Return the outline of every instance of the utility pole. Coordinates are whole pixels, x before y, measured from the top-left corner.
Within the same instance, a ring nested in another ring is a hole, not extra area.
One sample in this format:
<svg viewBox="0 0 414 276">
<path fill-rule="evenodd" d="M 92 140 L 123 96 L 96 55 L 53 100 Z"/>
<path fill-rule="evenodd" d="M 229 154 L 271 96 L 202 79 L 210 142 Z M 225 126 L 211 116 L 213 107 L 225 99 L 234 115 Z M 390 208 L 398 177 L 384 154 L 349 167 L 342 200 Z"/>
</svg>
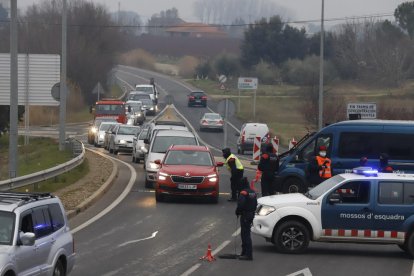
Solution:
<svg viewBox="0 0 414 276">
<path fill-rule="evenodd" d="M 13 178 L 17 177 L 17 157 L 18 129 L 18 63 L 17 30 L 17 0 L 10 0 L 11 6 L 10 42 L 10 111 L 9 115 L 10 119 L 9 136 L 9 178 Z"/>
<path fill-rule="evenodd" d="M 67 89 L 66 85 L 67 53 L 67 0 L 62 0 L 62 43 L 61 48 L 62 46 L 61 62 L 60 95 L 60 114 L 59 119 L 60 117 L 59 128 L 59 150 L 64 152 L 65 148 L 65 143 L 66 135 L 65 131 L 66 115 L 66 107 Z"/>
<path fill-rule="evenodd" d="M 324 0 L 322 0 L 321 22 L 321 26 L 320 45 L 320 65 L 319 92 L 319 109 L 318 116 L 319 114 L 318 121 L 318 130 L 322 129 L 323 125 L 323 91 L 324 71 Z"/>
</svg>

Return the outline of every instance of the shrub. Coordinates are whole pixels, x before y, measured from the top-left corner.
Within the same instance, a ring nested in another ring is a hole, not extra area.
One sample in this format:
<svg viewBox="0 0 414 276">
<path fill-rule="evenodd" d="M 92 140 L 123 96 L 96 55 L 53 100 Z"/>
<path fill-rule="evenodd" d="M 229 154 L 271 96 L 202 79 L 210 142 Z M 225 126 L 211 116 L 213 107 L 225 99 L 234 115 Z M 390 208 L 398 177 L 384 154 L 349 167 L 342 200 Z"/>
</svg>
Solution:
<svg viewBox="0 0 414 276">
<path fill-rule="evenodd" d="M 214 68 L 218 75 L 224 75 L 228 77 L 238 75 L 240 71 L 240 67 L 239 60 L 236 56 L 226 54 L 222 54 L 217 57 L 214 61 Z"/>
<path fill-rule="evenodd" d="M 196 69 L 199 64 L 199 60 L 196 58 L 192 56 L 185 56 L 179 60 L 178 64 L 178 68 L 179 74 L 180 76 L 188 78 L 189 77 L 193 77 L 196 71 Z"/>
<path fill-rule="evenodd" d="M 148 52 L 142 49 L 135 49 L 130 51 L 129 51 L 120 55 L 118 59 L 119 63 L 125 65 L 130 66 L 147 69 L 151 70 L 155 70 L 155 63 L 156 61 L 154 57 Z"/>
<path fill-rule="evenodd" d="M 204 61 L 206 62 L 199 63 L 197 67 L 195 68 L 195 72 L 198 77 L 202 79 L 205 79 L 203 78 L 214 76 L 214 73 L 211 65 L 209 61 Z"/>
<path fill-rule="evenodd" d="M 272 84 L 279 83 L 281 80 L 281 76 L 280 71 L 277 67 L 263 61 L 262 61 L 254 67 L 254 76 L 257 76 L 260 82 L 260 83 L 267 84 Z"/>
</svg>

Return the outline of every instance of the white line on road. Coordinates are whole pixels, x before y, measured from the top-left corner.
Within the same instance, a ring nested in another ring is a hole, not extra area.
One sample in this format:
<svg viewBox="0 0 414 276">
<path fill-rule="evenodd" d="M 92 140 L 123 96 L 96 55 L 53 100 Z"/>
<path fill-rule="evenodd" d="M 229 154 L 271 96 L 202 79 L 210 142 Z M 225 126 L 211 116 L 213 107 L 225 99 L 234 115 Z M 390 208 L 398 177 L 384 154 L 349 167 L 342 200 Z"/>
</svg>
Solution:
<svg viewBox="0 0 414 276">
<path fill-rule="evenodd" d="M 104 216 L 117 206 L 128 195 L 132 188 L 136 180 L 136 176 L 137 176 L 135 169 L 129 164 L 121 160 L 108 156 L 108 157 L 125 165 L 130 169 L 131 173 L 131 177 L 125 189 L 117 199 L 111 203 L 111 204 L 98 214 L 92 218 L 75 228 L 75 229 L 71 230 L 71 233 L 74 234 L 77 232 L 90 225 L 99 219 Z"/>
<path fill-rule="evenodd" d="M 305 268 L 305 269 L 298 271 L 288 275 L 286 276 L 312 276 L 312 274 L 309 268 Z"/>
<path fill-rule="evenodd" d="M 123 243 L 119 245 L 117 246 L 120 247 L 130 244 L 135 243 L 142 241 L 151 239 L 155 238 L 158 232 L 157 230 L 155 233 L 154 231 L 150 237 L 148 237 L 136 240 L 134 240 Z"/>
</svg>

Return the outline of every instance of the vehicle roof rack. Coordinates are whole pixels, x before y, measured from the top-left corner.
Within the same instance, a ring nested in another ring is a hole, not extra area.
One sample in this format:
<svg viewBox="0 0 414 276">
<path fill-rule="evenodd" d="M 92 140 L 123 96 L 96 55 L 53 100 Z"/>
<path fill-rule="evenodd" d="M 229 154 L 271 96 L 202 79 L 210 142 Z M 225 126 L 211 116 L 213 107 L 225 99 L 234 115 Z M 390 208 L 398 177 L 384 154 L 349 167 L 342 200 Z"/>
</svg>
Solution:
<svg viewBox="0 0 414 276">
<path fill-rule="evenodd" d="M 156 120 L 155 125 L 169 125 L 180 126 L 184 126 L 186 125 L 182 122 L 178 121 L 157 121 Z"/>
<path fill-rule="evenodd" d="M 50 198 L 54 198 L 54 196 L 50 193 L 39 193 L 31 192 L 33 193 L 19 192 L 13 192 L 4 191 L 0 192 L 0 202 L 5 203 L 13 204 L 14 203 L 18 203 L 18 207 L 32 201 L 36 201 L 38 200 Z"/>
</svg>

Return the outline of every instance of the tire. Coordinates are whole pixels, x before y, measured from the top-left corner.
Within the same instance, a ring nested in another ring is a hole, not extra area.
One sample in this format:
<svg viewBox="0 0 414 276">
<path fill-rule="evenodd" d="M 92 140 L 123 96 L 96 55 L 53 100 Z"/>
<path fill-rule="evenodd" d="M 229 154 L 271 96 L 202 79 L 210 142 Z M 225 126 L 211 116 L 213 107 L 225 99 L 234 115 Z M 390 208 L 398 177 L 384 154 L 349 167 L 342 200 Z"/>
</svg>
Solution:
<svg viewBox="0 0 414 276">
<path fill-rule="evenodd" d="M 282 189 L 283 193 L 302 193 L 304 190 L 304 185 L 301 180 L 295 177 L 291 177 L 284 181 Z"/>
<path fill-rule="evenodd" d="M 308 230 L 304 224 L 298 221 L 293 220 L 284 222 L 276 229 L 274 234 L 272 240 L 277 250 L 282 253 L 299 254 L 305 252 L 308 247 L 310 239 L 310 235 Z"/>
<path fill-rule="evenodd" d="M 398 244 L 398 247 L 402 250 L 407 253 L 409 253 L 408 248 L 406 243 L 402 244 Z"/>
<path fill-rule="evenodd" d="M 405 251 L 409 254 L 410 254 L 413 259 L 414 257 L 414 231 L 412 231 L 406 240 L 403 247 L 407 248 L 406 249 Z"/>
<path fill-rule="evenodd" d="M 218 204 L 219 200 L 219 196 L 218 195 L 216 196 L 212 196 L 210 200 L 210 202 L 214 204 Z"/>
<path fill-rule="evenodd" d="M 59 260 L 58 260 L 53 270 L 53 276 L 65 276 L 66 274 L 66 272 L 64 267 L 61 261 Z"/>
</svg>

